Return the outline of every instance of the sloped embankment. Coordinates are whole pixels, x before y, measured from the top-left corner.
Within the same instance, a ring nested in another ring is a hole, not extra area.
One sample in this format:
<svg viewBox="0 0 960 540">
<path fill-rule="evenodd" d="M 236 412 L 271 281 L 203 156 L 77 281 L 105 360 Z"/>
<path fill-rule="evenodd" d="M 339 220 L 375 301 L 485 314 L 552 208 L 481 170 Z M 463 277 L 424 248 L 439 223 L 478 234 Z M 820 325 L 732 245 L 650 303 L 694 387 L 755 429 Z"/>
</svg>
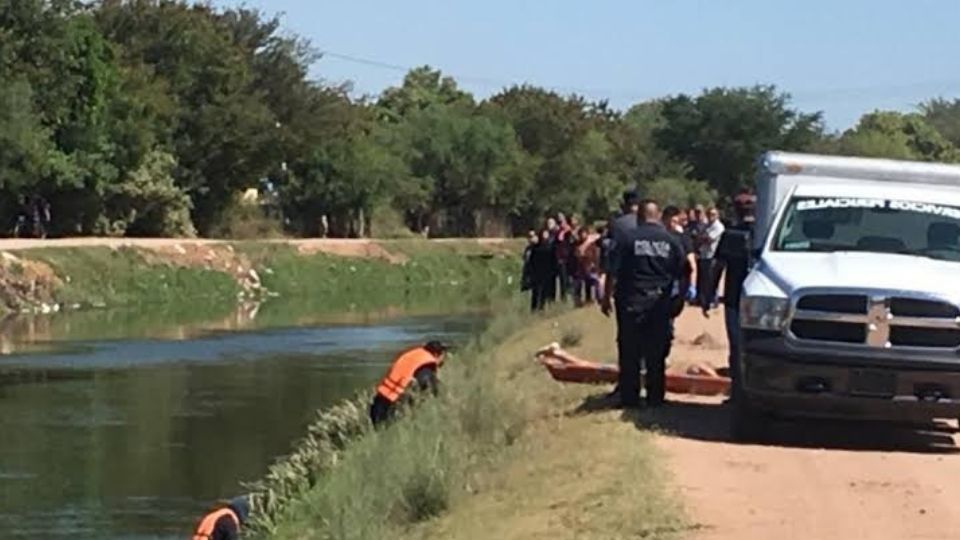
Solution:
<svg viewBox="0 0 960 540">
<path fill-rule="evenodd" d="M 612 350 L 612 323 L 589 309 L 541 318 L 526 317 L 518 304 L 502 308 L 486 333 L 450 359 L 442 375 L 445 390 L 440 398 L 423 405 L 387 430 L 372 432 L 366 422 L 366 402 L 362 397 L 321 417 L 291 458 L 279 460 L 264 481 L 255 485 L 259 511 L 255 528 L 261 538 L 316 538 L 361 539 L 390 537 L 417 539 L 557 538 L 562 539 L 672 538 L 688 530 L 679 505 L 666 488 L 651 434 L 639 429 L 633 417 L 589 406 L 607 388 L 567 387 L 553 383 L 532 359 L 532 352 L 550 341 L 581 341 L 570 350 L 588 357 L 609 358 Z"/>
<path fill-rule="evenodd" d="M 483 243 L 474 241 L 444 242 L 417 240 L 385 242 L 317 240 L 313 241 L 228 243 L 224 242 L 161 240 L 131 241 L 83 246 L 74 241 L 63 247 L 37 247 L 15 251 L 0 251 L 0 312 L 45 312 L 92 307 L 118 307 L 199 302 L 228 306 L 239 302 L 260 301 L 270 296 L 284 295 L 317 302 L 352 296 L 354 303 L 375 306 L 415 288 L 471 286 L 479 289 L 512 284 L 519 271 L 519 246 L 512 242 Z"/>
</svg>

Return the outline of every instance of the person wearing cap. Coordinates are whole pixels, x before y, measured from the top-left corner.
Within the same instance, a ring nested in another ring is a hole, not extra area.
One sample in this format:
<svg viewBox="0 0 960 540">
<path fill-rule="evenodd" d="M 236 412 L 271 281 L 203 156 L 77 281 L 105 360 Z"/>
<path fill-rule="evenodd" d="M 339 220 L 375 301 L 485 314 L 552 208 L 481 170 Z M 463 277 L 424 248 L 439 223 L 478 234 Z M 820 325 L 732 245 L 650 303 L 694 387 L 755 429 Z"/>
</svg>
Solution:
<svg viewBox="0 0 960 540">
<path fill-rule="evenodd" d="M 741 189 L 733 201 L 733 205 L 737 220 L 735 224 L 724 232 L 717 249 L 717 258 L 724 263 L 726 275 L 724 282 L 724 313 L 727 337 L 729 345 L 729 365 L 731 380 L 731 400 L 738 396 L 740 340 L 739 315 L 739 306 L 744 282 L 750 270 L 752 261 L 749 255 L 751 251 L 754 232 L 756 198 L 748 189 Z"/>
<path fill-rule="evenodd" d="M 246 524 L 250 511 L 249 503 L 246 497 L 237 497 L 226 504 L 220 506 L 203 517 L 197 526 L 193 535 L 193 540 L 237 540 L 242 525 Z"/>
<path fill-rule="evenodd" d="M 377 386 L 376 393 L 370 408 L 370 418 L 374 426 L 381 425 L 392 417 L 398 404 L 403 400 L 409 400 L 411 387 L 414 391 L 424 392 L 428 391 L 434 395 L 438 392 L 437 370 L 442 366 L 447 347 L 439 341 L 430 341 L 423 345 L 404 351 L 395 358 L 384 377 Z"/>
</svg>

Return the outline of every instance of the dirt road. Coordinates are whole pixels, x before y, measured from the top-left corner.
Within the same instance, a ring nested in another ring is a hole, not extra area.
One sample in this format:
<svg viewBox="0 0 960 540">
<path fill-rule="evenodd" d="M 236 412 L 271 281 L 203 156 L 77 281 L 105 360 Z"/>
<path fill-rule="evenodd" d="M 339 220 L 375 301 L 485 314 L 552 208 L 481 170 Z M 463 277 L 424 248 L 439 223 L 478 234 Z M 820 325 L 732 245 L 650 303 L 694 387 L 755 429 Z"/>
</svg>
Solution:
<svg viewBox="0 0 960 540">
<path fill-rule="evenodd" d="M 681 403 L 652 415 L 641 413 L 637 422 L 663 430 L 656 443 L 670 456 L 674 483 L 680 489 L 692 521 L 699 527 L 692 537 L 706 540 L 795 539 L 939 539 L 960 537 L 960 462 L 954 433 L 802 422 L 779 424 L 767 445 L 740 445 L 729 441 L 727 411 L 716 401 L 675 396 Z M 687 310 L 679 324 L 678 337 L 689 340 L 705 330 L 713 342 L 723 343 L 723 326 L 717 315 L 706 322 L 691 310 Z M 722 362 L 722 348 L 701 348 L 688 343 L 677 350 L 677 358 Z"/>
</svg>

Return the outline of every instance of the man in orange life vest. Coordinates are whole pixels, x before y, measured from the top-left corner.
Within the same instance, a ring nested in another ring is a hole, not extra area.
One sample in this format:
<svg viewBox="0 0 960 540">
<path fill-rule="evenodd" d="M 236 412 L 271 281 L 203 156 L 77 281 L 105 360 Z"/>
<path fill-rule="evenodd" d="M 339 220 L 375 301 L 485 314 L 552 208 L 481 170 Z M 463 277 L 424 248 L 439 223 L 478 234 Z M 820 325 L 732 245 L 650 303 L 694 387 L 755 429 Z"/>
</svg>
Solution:
<svg viewBox="0 0 960 540">
<path fill-rule="evenodd" d="M 410 386 L 415 384 L 415 389 L 421 391 L 429 391 L 436 395 L 437 391 L 437 371 L 442 364 L 447 347 L 438 341 L 430 341 L 424 345 L 410 349 L 400 354 L 394 361 L 386 374 L 377 387 L 377 391 L 370 408 L 370 419 L 375 426 L 381 424 L 392 416 L 396 405 L 406 393 Z"/>
<path fill-rule="evenodd" d="M 193 540 L 238 540 L 240 526 L 245 523 L 249 515 L 249 503 L 245 497 L 236 497 L 227 504 L 207 514 L 199 523 L 193 536 Z"/>
</svg>

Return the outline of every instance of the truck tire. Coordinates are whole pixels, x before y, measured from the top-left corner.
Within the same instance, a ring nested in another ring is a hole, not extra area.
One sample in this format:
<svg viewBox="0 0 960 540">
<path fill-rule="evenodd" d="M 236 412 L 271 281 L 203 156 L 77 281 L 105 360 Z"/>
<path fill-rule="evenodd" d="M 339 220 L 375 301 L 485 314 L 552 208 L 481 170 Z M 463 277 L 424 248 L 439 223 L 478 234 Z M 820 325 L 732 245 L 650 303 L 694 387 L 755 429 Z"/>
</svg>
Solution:
<svg viewBox="0 0 960 540">
<path fill-rule="evenodd" d="M 731 434 L 734 441 L 746 443 L 755 443 L 764 442 L 768 435 L 772 419 L 768 414 L 751 404 L 747 398 L 736 399 L 732 404 L 731 425 Z"/>
</svg>

